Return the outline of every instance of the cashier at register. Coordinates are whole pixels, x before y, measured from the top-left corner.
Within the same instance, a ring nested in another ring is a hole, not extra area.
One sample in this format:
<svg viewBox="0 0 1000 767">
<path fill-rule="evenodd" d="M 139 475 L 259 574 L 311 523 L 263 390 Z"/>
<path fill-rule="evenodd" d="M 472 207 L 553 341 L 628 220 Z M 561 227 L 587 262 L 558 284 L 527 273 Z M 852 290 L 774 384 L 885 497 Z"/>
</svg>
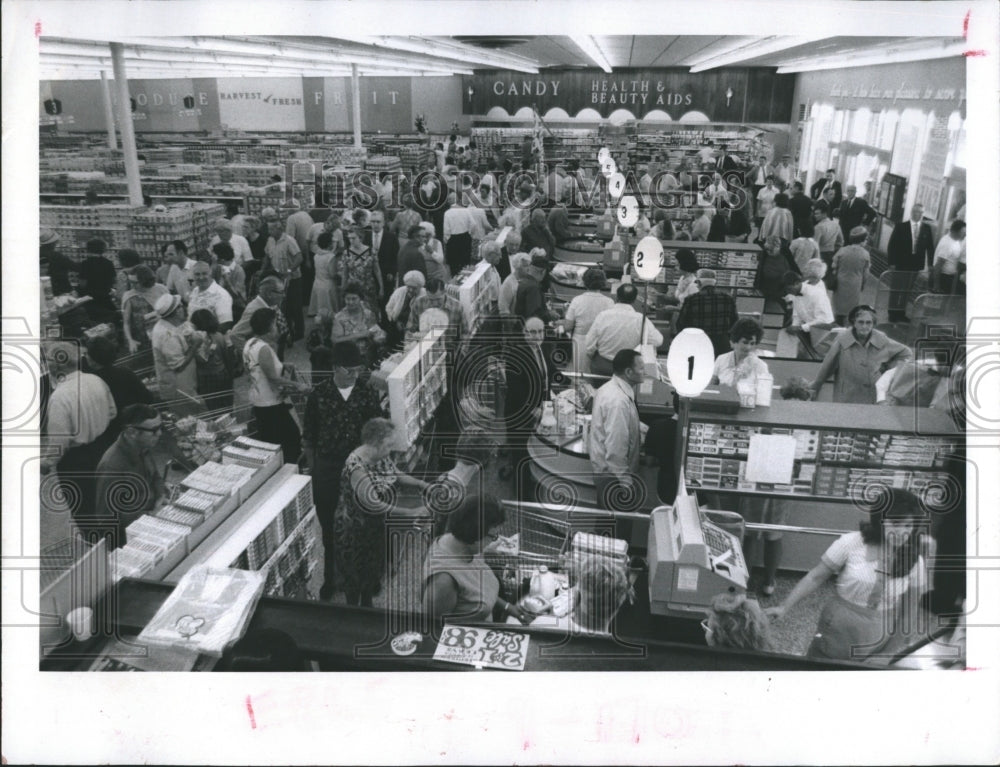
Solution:
<svg viewBox="0 0 1000 767">
<path fill-rule="evenodd" d="M 618 511 L 633 511 L 640 506 L 647 493 L 638 474 L 641 443 L 641 425 L 635 400 L 636 388 L 645 380 L 645 368 L 642 355 L 633 349 L 625 349 L 616 353 L 612 362 L 613 374 L 611 379 L 597 390 L 594 397 L 589 447 L 589 455 L 592 466 L 598 507 Z"/>
</svg>

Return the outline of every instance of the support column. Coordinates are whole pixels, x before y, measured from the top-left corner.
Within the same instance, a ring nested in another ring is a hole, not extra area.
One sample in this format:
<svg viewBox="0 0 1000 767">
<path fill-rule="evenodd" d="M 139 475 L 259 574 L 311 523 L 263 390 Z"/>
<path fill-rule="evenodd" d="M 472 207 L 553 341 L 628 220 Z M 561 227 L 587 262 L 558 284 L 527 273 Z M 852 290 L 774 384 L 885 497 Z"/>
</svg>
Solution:
<svg viewBox="0 0 1000 767">
<path fill-rule="evenodd" d="M 134 129 L 130 107 L 130 101 L 122 43 L 110 43 L 114 76 L 117 93 L 117 105 L 122 144 L 130 204 L 136 206 L 143 205 L 143 198 L 140 179 Z"/>
<path fill-rule="evenodd" d="M 101 70 L 101 85 L 102 97 L 107 135 L 108 148 L 112 150 L 117 150 L 117 143 L 113 109 L 108 80 L 106 71 Z"/>
<path fill-rule="evenodd" d="M 361 128 L 360 84 L 357 64 L 351 64 L 352 109 L 352 118 L 354 141 L 354 146 L 360 149 L 362 145 Z"/>
</svg>

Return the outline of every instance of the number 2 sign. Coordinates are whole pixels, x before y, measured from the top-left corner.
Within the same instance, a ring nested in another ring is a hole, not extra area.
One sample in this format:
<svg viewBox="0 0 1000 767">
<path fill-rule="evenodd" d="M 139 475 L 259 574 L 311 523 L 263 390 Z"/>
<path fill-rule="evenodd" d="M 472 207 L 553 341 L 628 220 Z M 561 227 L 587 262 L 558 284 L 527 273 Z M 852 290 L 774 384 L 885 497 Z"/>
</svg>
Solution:
<svg viewBox="0 0 1000 767">
<path fill-rule="evenodd" d="M 632 264 L 635 274 L 641 279 L 648 282 L 656 279 L 663 265 L 663 249 L 662 244 L 656 237 L 648 236 L 639 241 L 632 258 Z"/>
<path fill-rule="evenodd" d="M 685 328 L 673 339 L 670 345 L 667 360 L 667 371 L 671 384 L 680 396 L 695 397 L 702 393 L 712 379 L 715 358 L 713 344 L 705 332 L 697 328 Z"/>
</svg>

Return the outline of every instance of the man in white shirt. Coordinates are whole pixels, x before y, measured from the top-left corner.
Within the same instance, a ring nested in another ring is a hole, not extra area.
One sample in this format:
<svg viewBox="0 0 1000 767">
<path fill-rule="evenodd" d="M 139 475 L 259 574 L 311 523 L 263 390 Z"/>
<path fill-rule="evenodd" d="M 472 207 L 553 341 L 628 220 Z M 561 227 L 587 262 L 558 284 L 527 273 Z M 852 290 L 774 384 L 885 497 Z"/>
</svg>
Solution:
<svg viewBox="0 0 1000 767">
<path fill-rule="evenodd" d="M 773 175 L 768 175 L 763 186 L 759 188 L 756 194 L 755 224 L 759 229 L 763 220 L 766 215 L 774 206 L 774 199 L 779 191 L 775 185 L 775 180 Z"/>
<path fill-rule="evenodd" d="M 633 349 L 642 344 L 650 344 L 658 348 L 663 342 L 663 336 L 646 316 L 635 310 L 633 305 L 637 299 L 638 292 L 635 286 L 630 284 L 619 285 L 616 294 L 618 303 L 597 315 L 587 335 L 585 345 L 586 351 L 591 360 L 591 368 L 594 373 L 602 375 L 611 375 L 613 367 L 612 362 L 616 354 L 623 349 Z"/>
<path fill-rule="evenodd" d="M 163 247 L 162 251 L 165 264 L 170 264 L 164 283 L 170 292 L 180 297 L 187 304 L 193 284 L 193 270 L 198 261 L 188 258 L 186 244 L 180 240 L 174 240 Z"/>
<path fill-rule="evenodd" d="M 714 165 L 717 153 L 713 143 L 710 139 L 706 145 L 698 151 L 698 155 L 701 165 Z"/>
<path fill-rule="evenodd" d="M 783 277 L 786 295 L 784 300 L 792 302 L 791 323 L 786 329 L 788 333 L 798 337 L 801 349 L 805 350 L 805 358 L 821 358 L 824 350 L 817 346 L 831 328 L 835 327 L 835 320 L 830 300 L 825 285 L 821 280 L 815 285 L 803 281 L 802 275 L 789 270 Z"/>
<path fill-rule="evenodd" d="M 827 266 L 828 270 L 832 270 L 833 256 L 844 244 L 844 238 L 839 223 L 830 218 L 830 208 L 821 204 L 817 204 L 813 212 L 815 224 L 813 238 L 818 245 L 820 256 Z"/>
<path fill-rule="evenodd" d="M 641 193 L 645 195 L 650 193 L 654 179 L 656 179 L 658 171 L 658 166 L 654 161 L 647 164 L 645 173 L 639 180 L 639 188 Z"/>
<path fill-rule="evenodd" d="M 943 236 L 935 249 L 933 267 L 934 287 L 937 292 L 951 294 L 955 287 L 955 278 L 961 264 L 965 263 L 966 244 L 965 240 L 966 232 L 965 220 L 957 219 L 951 223 L 948 233 Z"/>
<path fill-rule="evenodd" d="M 784 154 L 780 163 L 775 168 L 775 174 L 777 178 L 782 184 L 782 188 L 786 188 L 795 178 L 794 168 L 791 164 L 791 154 Z"/>
<path fill-rule="evenodd" d="M 44 439 L 47 450 L 41 461 L 42 473 L 47 474 L 54 468 L 58 476 L 58 484 L 42 496 L 51 498 L 64 497 L 70 506 L 69 510 L 81 533 L 86 534 L 88 521 L 93 528 L 95 510 L 96 468 L 104 452 L 113 440 L 108 429 L 118 412 L 110 389 L 100 377 L 80 371 L 80 350 L 77 344 L 60 340 L 45 349 L 45 353 L 51 379 L 56 384 L 47 406 Z"/>
<path fill-rule="evenodd" d="M 614 511 L 635 511 L 645 496 L 638 473 L 642 435 L 638 411 L 635 400 L 636 388 L 645 380 L 645 365 L 641 354 L 631 349 L 623 349 L 614 355 L 612 378 L 598 389 L 594 397 L 588 450 L 593 472 L 598 507 Z"/>
<path fill-rule="evenodd" d="M 248 240 L 241 235 L 235 233 L 232 224 L 228 219 L 220 218 L 215 222 L 215 234 L 209 244 L 209 251 L 216 244 L 220 242 L 228 243 L 232 247 L 234 254 L 234 263 L 241 266 L 252 261 L 253 255 Z"/>
<path fill-rule="evenodd" d="M 702 214 L 692 223 L 691 230 L 691 239 L 694 241 L 706 241 L 711 230 L 711 224 L 715 209 L 712 205 L 703 204 L 699 206 Z"/>
<path fill-rule="evenodd" d="M 213 312 L 218 320 L 220 332 L 225 333 L 233 326 L 232 299 L 229 293 L 212 278 L 211 267 L 207 262 L 198 261 L 194 269 L 195 289 L 191 292 L 188 304 L 188 317 L 195 311 L 201 309 L 207 309 Z"/>
<path fill-rule="evenodd" d="M 499 289 L 498 302 L 499 313 L 503 316 L 512 316 L 517 292 L 519 278 L 524 276 L 531 259 L 530 254 L 523 252 L 516 252 L 509 257 L 511 272 L 503 281 Z"/>
</svg>

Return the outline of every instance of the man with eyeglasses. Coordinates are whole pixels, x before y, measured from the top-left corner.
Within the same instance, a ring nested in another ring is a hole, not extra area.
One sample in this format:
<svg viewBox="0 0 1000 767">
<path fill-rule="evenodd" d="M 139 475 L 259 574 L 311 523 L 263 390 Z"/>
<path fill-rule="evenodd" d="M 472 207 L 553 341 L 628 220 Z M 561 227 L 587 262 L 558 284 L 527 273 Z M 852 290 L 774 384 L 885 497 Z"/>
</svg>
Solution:
<svg viewBox="0 0 1000 767">
<path fill-rule="evenodd" d="M 250 320 L 257 309 L 268 308 L 273 309 L 277 315 L 275 319 L 278 333 L 278 346 L 276 351 L 279 361 L 283 361 L 285 345 L 290 336 L 290 331 L 288 323 L 280 308 L 285 296 L 285 292 L 282 280 L 275 276 L 270 276 L 263 279 L 260 284 L 257 296 L 248 303 L 239 321 L 230 331 L 229 336 L 234 349 L 240 353 L 252 334 Z"/>
<path fill-rule="evenodd" d="M 166 493 L 160 467 L 156 464 L 153 453 L 162 435 L 162 423 L 157 409 L 145 404 L 133 404 L 125 408 L 121 414 L 122 432 L 103 455 L 96 469 L 97 483 L 95 513 L 96 527 L 88 526 L 88 532 L 97 532 L 102 536 L 111 536 L 108 545 L 109 550 L 126 544 L 126 529 L 133 521 L 155 509 L 159 501 Z"/>
<path fill-rule="evenodd" d="M 385 416 L 379 394 L 365 381 L 358 381 L 359 374 L 365 369 L 359 350 L 353 342 L 343 341 L 335 344 L 331 355 L 333 374 L 318 383 L 308 397 L 303 420 L 302 445 L 312 478 L 314 501 L 321 527 L 324 550 L 324 581 L 320 591 L 320 599 L 329 600 L 334 594 L 333 533 L 334 514 L 340 495 L 341 475 L 347 458 L 361 443 L 361 428 L 370 419 Z M 313 376 L 320 372 L 314 369 Z"/>
</svg>

